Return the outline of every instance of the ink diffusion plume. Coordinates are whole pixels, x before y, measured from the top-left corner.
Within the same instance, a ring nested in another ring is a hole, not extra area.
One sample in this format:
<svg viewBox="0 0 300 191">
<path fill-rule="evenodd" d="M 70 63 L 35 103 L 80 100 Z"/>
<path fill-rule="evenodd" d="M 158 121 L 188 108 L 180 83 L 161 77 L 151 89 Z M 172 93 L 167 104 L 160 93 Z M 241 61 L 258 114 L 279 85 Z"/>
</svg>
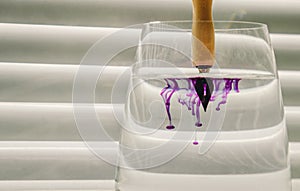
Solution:
<svg viewBox="0 0 300 191">
<path fill-rule="evenodd" d="M 222 105 L 226 104 L 228 95 L 232 91 L 239 92 L 239 85 L 240 79 L 230 79 L 226 78 L 222 79 L 216 78 L 202 78 L 173 78 L 165 79 L 166 83 L 166 87 L 162 89 L 160 96 L 161 95 L 165 104 L 167 114 L 169 121 L 169 123 L 166 128 L 170 130 L 175 129 L 175 127 L 172 122 L 171 107 L 171 100 L 175 93 L 181 91 L 185 93 L 180 93 L 180 96 L 178 98 L 178 103 L 186 107 L 191 113 L 195 118 L 195 124 L 196 128 L 202 127 L 203 125 L 201 121 L 200 110 L 202 109 L 206 111 L 208 104 L 217 100 L 222 100 L 217 103 L 217 108 L 212 108 L 219 112 L 222 108 Z M 197 144 L 195 141 L 195 145 Z"/>
</svg>

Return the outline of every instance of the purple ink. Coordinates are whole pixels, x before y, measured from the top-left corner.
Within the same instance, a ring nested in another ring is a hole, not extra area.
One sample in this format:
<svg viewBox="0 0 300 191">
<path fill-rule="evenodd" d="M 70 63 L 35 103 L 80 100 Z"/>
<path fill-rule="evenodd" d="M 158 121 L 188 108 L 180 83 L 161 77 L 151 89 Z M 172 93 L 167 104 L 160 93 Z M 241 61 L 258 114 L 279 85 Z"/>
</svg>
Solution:
<svg viewBox="0 0 300 191">
<path fill-rule="evenodd" d="M 200 108 L 201 102 L 199 98 L 197 100 L 196 106 L 195 104 L 196 110 L 196 117 L 197 123 L 196 121 L 195 126 L 200 127 L 200 123 L 202 127 L 202 124 L 200 120 Z"/>
<path fill-rule="evenodd" d="M 175 129 L 175 126 L 173 125 L 168 125 L 166 128 L 166 129 L 171 130 Z"/>
<path fill-rule="evenodd" d="M 197 127 L 202 127 L 204 125 L 202 123 L 196 122 L 195 125 Z"/>
<path fill-rule="evenodd" d="M 164 101 L 169 121 L 169 124 L 166 128 L 169 130 L 175 129 L 175 127 L 172 123 L 171 111 L 170 110 L 171 98 L 175 92 L 183 91 L 186 92 L 180 95 L 182 96 L 177 99 L 179 103 L 186 106 L 189 111 L 190 109 L 192 114 L 196 119 L 195 127 L 202 127 L 203 125 L 201 122 L 200 113 L 200 109 L 203 101 L 199 98 L 198 93 L 195 88 L 196 87 L 202 91 L 203 89 L 203 95 L 205 100 L 207 94 L 211 94 L 209 98 L 206 102 L 211 102 L 215 101 L 219 97 L 223 99 L 218 103 L 216 110 L 219 111 L 221 110 L 221 105 L 226 104 L 228 95 L 234 88 L 235 92 L 239 93 L 239 83 L 241 79 L 232 79 L 226 78 L 222 79 L 214 78 L 173 78 L 171 79 L 165 79 L 167 86 L 163 88 L 160 95 L 161 95 Z M 212 85 L 208 86 L 207 81 L 212 83 Z M 188 84 L 183 87 L 180 86 L 180 84 Z M 211 88 L 213 92 L 209 92 Z M 203 106 L 204 110 L 207 109 Z M 179 83 L 184 82 L 186 83 Z M 209 87 L 211 86 L 214 88 Z"/>
<path fill-rule="evenodd" d="M 178 86 L 177 82 L 175 81 L 177 80 L 172 79 L 168 81 L 167 82 L 167 87 L 165 87 L 162 91 L 160 95 L 162 96 L 165 103 L 167 113 L 169 120 L 169 124 L 166 128 L 170 130 L 175 128 L 176 127 L 172 125 L 172 120 L 170 110 L 170 101 L 172 97 L 172 96 L 177 89 L 172 88 L 170 84 L 168 83 L 173 82 L 174 82 L 174 87 Z"/>
<path fill-rule="evenodd" d="M 239 83 L 240 79 L 235 79 L 234 82 L 234 89 L 238 94 L 239 92 Z"/>
</svg>

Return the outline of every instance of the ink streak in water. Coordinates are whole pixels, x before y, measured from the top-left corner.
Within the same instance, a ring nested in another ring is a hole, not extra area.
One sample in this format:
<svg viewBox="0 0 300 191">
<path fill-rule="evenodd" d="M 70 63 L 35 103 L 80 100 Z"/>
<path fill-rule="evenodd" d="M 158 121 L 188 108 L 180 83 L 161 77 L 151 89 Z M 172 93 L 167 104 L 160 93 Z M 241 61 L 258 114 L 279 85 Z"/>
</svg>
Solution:
<svg viewBox="0 0 300 191">
<path fill-rule="evenodd" d="M 216 100 L 220 97 L 221 99 L 216 109 L 217 111 L 221 111 L 221 105 L 226 104 L 228 95 L 234 88 L 234 92 L 239 92 L 239 85 L 240 79 L 231 79 L 227 78 L 223 79 L 205 78 L 173 78 L 171 79 L 165 79 L 167 86 L 163 88 L 160 95 L 161 95 L 164 101 L 169 121 L 169 124 L 166 128 L 170 130 L 175 129 L 175 127 L 172 123 L 171 108 L 171 99 L 175 92 L 183 91 L 184 93 L 180 93 L 180 97 L 178 98 L 178 102 L 183 105 L 186 105 L 187 109 L 191 111 L 192 115 L 196 117 L 195 127 L 201 127 L 204 125 L 201 123 L 200 112 L 200 106 L 203 105 L 204 112 L 206 111 L 208 104 Z M 196 141 L 192 144 L 197 145 Z"/>
</svg>

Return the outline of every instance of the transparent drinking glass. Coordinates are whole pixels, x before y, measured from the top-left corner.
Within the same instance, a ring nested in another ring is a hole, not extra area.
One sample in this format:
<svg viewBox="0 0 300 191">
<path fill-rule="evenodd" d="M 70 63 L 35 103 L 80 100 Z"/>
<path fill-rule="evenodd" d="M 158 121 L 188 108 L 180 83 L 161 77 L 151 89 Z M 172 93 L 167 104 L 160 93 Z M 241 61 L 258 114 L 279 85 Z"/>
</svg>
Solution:
<svg viewBox="0 0 300 191">
<path fill-rule="evenodd" d="M 210 53 L 202 42 L 194 38 L 192 34 L 192 21 L 176 21 L 172 22 L 155 22 L 144 24 L 137 53 L 137 61 L 132 67 L 132 72 L 126 107 L 125 122 L 120 142 L 120 155 L 116 181 L 118 191 L 170 191 L 193 190 L 216 191 L 290 191 L 290 170 L 287 133 L 281 93 L 274 55 L 266 25 L 258 23 L 225 21 L 212 23 L 215 29 L 215 55 Z M 201 73 L 192 65 L 193 49 L 196 43 L 203 49 L 201 54 L 213 61 L 213 65 L 208 72 Z M 209 102 L 206 109 L 204 106 L 205 100 Z"/>
</svg>

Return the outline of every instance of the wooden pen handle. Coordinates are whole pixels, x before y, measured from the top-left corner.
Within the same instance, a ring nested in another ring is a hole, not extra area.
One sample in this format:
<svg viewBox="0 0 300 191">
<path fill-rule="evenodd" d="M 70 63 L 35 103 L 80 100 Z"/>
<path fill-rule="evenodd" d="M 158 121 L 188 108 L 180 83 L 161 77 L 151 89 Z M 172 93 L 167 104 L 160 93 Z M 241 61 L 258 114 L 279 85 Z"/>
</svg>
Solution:
<svg viewBox="0 0 300 191">
<path fill-rule="evenodd" d="M 192 30 L 193 38 L 193 65 L 201 69 L 201 68 L 206 69 L 211 67 L 214 63 L 215 47 L 215 43 L 214 26 L 212 16 L 212 0 L 193 0 L 193 23 Z"/>
</svg>

